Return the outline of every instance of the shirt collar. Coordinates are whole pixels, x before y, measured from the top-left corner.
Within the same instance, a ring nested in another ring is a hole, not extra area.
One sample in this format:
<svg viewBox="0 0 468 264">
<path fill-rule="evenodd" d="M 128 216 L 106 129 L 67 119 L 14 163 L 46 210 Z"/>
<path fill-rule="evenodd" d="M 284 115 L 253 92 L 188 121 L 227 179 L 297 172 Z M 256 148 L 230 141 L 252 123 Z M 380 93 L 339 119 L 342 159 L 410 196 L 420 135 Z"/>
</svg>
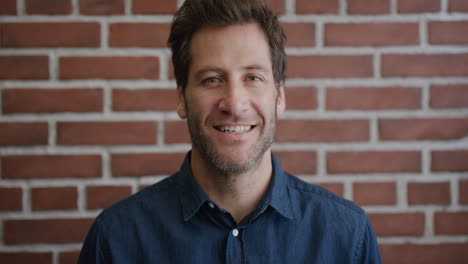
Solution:
<svg viewBox="0 0 468 264">
<path fill-rule="evenodd" d="M 191 151 L 186 156 L 179 172 L 180 190 L 180 194 L 184 220 L 187 221 L 192 218 L 205 202 L 211 200 L 202 189 L 193 176 L 190 164 L 190 159 Z M 272 180 L 266 193 L 260 204 L 260 207 L 270 206 L 283 216 L 289 219 L 293 219 L 290 196 L 289 197 L 287 176 L 283 170 L 277 158 L 272 153 L 272 159 L 273 171 Z"/>
</svg>

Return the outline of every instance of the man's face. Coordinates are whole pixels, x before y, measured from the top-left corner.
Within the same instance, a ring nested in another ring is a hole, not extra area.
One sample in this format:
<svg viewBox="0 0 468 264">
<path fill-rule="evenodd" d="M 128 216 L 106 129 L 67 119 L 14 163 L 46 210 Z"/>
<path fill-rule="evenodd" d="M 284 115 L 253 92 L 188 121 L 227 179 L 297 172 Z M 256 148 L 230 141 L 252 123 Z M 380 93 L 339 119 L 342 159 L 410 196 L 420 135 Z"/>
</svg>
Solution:
<svg viewBox="0 0 468 264">
<path fill-rule="evenodd" d="M 224 27 L 206 28 L 199 31 L 193 36 L 191 49 L 192 61 L 189 71 L 188 82 L 185 92 L 178 88 L 180 101 L 177 110 L 180 117 L 188 119 L 188 124 L 193 146 L 192 155 L 198 155 L 213 168 L 225 174 L 236 174 L 244 172 L 253 167 L 270 147 L 273 141 L 276 128 L 276 117 L 283 112 L 285 107 L 284 90 L 282 86 L 277 89 L 275 84 L 267 39 L 261 28 L 255 22 Z"/>
</svg>

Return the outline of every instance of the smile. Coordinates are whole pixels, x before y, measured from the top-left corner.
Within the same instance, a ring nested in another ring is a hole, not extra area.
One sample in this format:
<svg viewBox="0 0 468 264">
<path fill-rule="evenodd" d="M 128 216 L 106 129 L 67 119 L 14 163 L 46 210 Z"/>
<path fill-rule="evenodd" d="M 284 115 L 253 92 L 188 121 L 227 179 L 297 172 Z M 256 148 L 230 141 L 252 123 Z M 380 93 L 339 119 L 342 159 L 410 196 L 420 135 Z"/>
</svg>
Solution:
<svg viewBox="0 0 468 264">
<path fill-rule="evenodd" d="M 229 133 L 242 133 L 250 131 L 254 126 L 248 125 L 242 126 L 215 126 L 215 130 L 216 129 L 222 132 Z"/>
</svg>

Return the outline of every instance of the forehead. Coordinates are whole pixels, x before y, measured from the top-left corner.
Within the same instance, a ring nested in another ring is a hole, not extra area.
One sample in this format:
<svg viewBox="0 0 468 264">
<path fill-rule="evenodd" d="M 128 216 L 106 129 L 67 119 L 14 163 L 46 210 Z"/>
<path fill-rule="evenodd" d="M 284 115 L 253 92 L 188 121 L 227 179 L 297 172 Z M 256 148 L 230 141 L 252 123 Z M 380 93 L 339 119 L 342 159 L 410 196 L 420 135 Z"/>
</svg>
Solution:
<svg viewBox="0 0 468 264">
<path fill-rule="evenodd" d="M 192 39 L 191 50 L 192 62 L 190 66 L 190 73 L 199 68 L 214 66 L 216 67 L 228 69 L 244 68 L 249 65 L 259 65 L 271 70 L 271 64 L 270 51 L 267 38 L 261 27 L 256 23 L 244 23 L 220 27 L 205 27 L 195 33 Z"/>
</svg>

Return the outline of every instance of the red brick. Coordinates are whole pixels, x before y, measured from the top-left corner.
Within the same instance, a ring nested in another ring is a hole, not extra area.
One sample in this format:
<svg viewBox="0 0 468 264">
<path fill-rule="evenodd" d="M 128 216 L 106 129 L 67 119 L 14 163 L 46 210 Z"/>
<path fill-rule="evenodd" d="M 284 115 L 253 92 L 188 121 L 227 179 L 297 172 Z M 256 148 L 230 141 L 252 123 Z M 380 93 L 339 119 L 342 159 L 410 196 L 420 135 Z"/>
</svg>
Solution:
<svg viewBox="0 0 468 264">
<path fill-rule="evenodd" d="M 169 144 L 180 143 L 190 143 L 191 141 L 190 135 L 188 129 L 186 121 L 166 121 L 165 124 L 165 142 Z"/>
<path fill-rule="evenodd" d="M 110 46 L 119 47 L 145 47 L 166 48 L 170 29 L 170 24 L 152 23 L 115 23 L 110 25 Z"/>
<path fill-rule="evenodd" d="M 464 234 L 468 234 L 468 212 L 437 212 L 435 215 L 435 221 L 434 219 L 435 226 L 434 228 L 435 234 L 444 234 L 453 235 Z"/>
<path fill-rule="evenodd" d="M 156 57 L 123 57 L 64 57 L 60 58 L 60 78 L 63 79 L 159 79 L 159 59 Z"/>
<path fill-rule="evenodd" d="M 419 42 L 419 25 L 416 23 L 353 23 L 349 24 L 325 24 L 325 46 L 379 46 L 402 45 L 417 45 Z"/>
<path fill-rule="evenodd" d="M 390 4 L 389 0 L 375 0 L 371 1 L 365 0 L 348 0 L 348 13 L 351 14 L 386 14 L 390 12 Z"/>
<path fill-rule="evenodd" d="M 277 134 L 276 139 L 280 142 L 335 142 L 358 141 L 369 141 L 369 122 L 366 120 L 279 120 L 277 126 Z"/>
<path fill-rule="evenodd" d="M 286 46 L 291 47 L 305 47 L 309 46 L 310 47 L 315 46 L 315 25 L 312 23 L 281 23 L 287 37 L 287 41 Z"/>
<path fill-rule="evenodd" d="M 0 30 L 2 33 L 1 47 L 21 48 L 40 47 L 98 47 L 100 44 L 100 25 L 97 23 L 6 23 L 4 24 L 0 24 Z"/>
<path fill-rule="evenodd" d="M 162 175 L 169 175 L 178 171 L 184 159 L 185 153 L 143 153 L 139 154 L 112 154 L 112 175 L 117 177 L 122 176 L 139 176 Z"/>
<path fill-rule="evenodd" d="M 468 108 L 468 85 L 435 85 L 431 87 L 430 106 L 433 108 Z"/>
<path fill-rule="evenodd" d="M 468 180 L 460 180 L 459 185 L 459 202 L 462 204 L 468 204 Z"/>
<path fill-rule="evenodd" d="M 424 234 L 425 224 L 425 217 L 423 213 L 376 213 L 372 214 L 369 214 L 369 218 L 375 230 L 377 236 L 421 236 Z"/>
<path fill-rule="evenodd" d="M 102 112 L 103 108 L 103 93 L 102 89 L 7 89 L 3 91 L 3 113 L 10 113 L 61 112 Z"/>
<path fill-rule="evenodd" d="M 177 105 L 177 93 L 175 89 L 146 89 L 142 90 L 120 89 L 114 89 L 112 92 L 112 109 L 115 111 L 172 111 L 176 109 Z"/>
<path fill-rule="evenodd" d="M 371 77 L 373 74 L 373 65 L 372 56 L 368 55 L 313 55 L 309 56 L 288 56 L 288 69 L 287 76 L 290 78 L 333 78 L 337 77 L 346 78 L 358 78 Z"/>
<path fill-rule="evenodd" d="M 79 9 L 81 14 L 90 15 L 111 15 L 124 14 L 125 8 L 125 0 L 80 0 L 79 3 L 80 4 Z"/>
<path fill-rule="evenodd" d="M 21 55 L 17 56 L 0 56 L 0 80 L 40 80 L 49 79 L 49 61 L 48 56 L 40 56 Z"/>
<path fill-rule="evenodd" d="M 4 240 L 7 245 L 22 244 L 44 244 L 67 243 L 82 243 L 94 219 L 84 218 L 82 219 L 48 219 L 28 220 L 24 219 L 16 220 L 8 220 L 4 221 Z"/>
<path fill-rule="evenodd" d="M 101 157 L 98 155 L 26 155 L 22 156 L 2 156 L 2 177 L 8 179 L 26 179 L 49 178 L 53 179 L 64 178 L 94 178 L 101 177 Z"/>
<path fill-rule="evenodd" d="M 408 183 L 408 205 L 427 205 L 431 204 L 438 205 L 446 205 L 450 204 L 450 184 L 447 182 L 439 182 L 435 183 Z"/>
<path fill-rule="evenodd" d="M 433 151 L 431 161 L 432 159 L 431 170 L 434 171 L 458 171 L 456 172 L 468 171 L 468 150 L 449 150 L 445 151 Z"/>
<path fill-rule="evenodd" d="M 0 146 L 25 145 L 48 145 L 48 124 L 44 122 L 0 122 Z"/>
<path fill-rule="evenodd" d="M 432 12 L 436 12 L 440 11 L 440 0 L 398 0 L 398 12 L 401 13 L 421 13 Z"/>
<path fill-rule="evenodd" d="M 327 171 L 332 174 L 349 173 L 390 173 L 413 172 L 421 172 L 421 153 L 414 151 L 390 151 L 386 152 L 380 151 L 370 151 L 366 152 L 362 151 L 363 152 L 330 152 L 327 156 Z"/>
<path fill-rule="evenodd" d="M 2 0 L 2 4 L 0 7 L 0 15 L 15 15 L 17 12 L 17 0 Z"/>
<path fill-rule="evenodd" d="M 285 12 L 285 0 L 266 0 L 266 1 L 270 7 L 273 11 L 274 13 L 279 14 L 284 14 Z"/>
<path fill-rule="evenodd" d="M 423 119 L 384 119 L 379 121 L 380 140 L 400 140 L 404 141 L 409 140 L 452 140 L 464 138 L 468 135 L 468 118 L 427 118 Z"/>
<path fill-rule="evenodd" d="M 449 5 L 448 10 L 451 12 L 468 12 L 468 2 L 465 0 L 449 0 Z"/>
<path fill-rule="evenodd" d="M 429 33 L 429 43 L 433 44 L 452 45 L 459 45 L 468 44 L 468 34 L 465 33 L 468 32 L 468 21 L 434 21 L 429 23 L 428 29 Z"/>
<path fill-rule="evenodd" d="M 176 12 L 177 8 L 177 0 L 133 0 L 133 12 L 136 14 L 171 14 Z"/>
<path fill-rule="evenodd" d="M 468 61 L 468 54 L 463 54 L 386 54 L 382 56 L 382 75 L 386 77 L 437 77 L 460 76 L 468 76 L 468 64 L 465 62 Z"/>
<path fill-rule="evenodd" d="M 23 198 L 22 197 L 22 189 L 17 187 L 0 187 L 0 211 L 19 211 L 23 209 L 22 202 Z"/>
<path fill-rule="evenodd" d="M 286 97 L 286 105 L 287 109 L 293 110 L 309 110 L 317 108 L 317 89 L 314 87 L 288 87 L 285 89 Z"/>
<path fill-rule="evenodd" d="M 32 210 L 36 211 L 51 210 L 70 210 L 77 209 L 77 203 L 78 195 L 76 187 L 39 187 L 31 189 L 31 200 Z"/>
<path fill-rule="evenodd" d="M 157 141 L 157 124 L 154 122 L 143 122 L 59 122 L 57 127 L 58 131 L 58 144 L 63 145 L 118 145 L 141 144 L 155 144 Z"/>
<path fill-rule="evenodd" d="M 296 0 L 296 13 L 300 14 L 315 13 L 319 14 L 328 13 L 332 13 L 337 14 L 339 10 L 339 1 L 337 0 L 316 0 L 312 1 L 308 0 Z"/>
<path fill-rule="evenodd" d="M 330 110 L 381 110 L 404 109 L 417 109 L 421 108 L 421 99 L 422 93 L 420 88 L 400 87 L 387 87 L 383 88 L 377 87 L 344 87 L 340 88 L 327 88 L 326 93 L 326 108 Z"/>
<path fill-rule="evenodd" d="M 78 260 L 80 252 L 78 251 L 69 251 L 67 252 L 60 252 L 59 257 L 59 264 L 74 264 L 78 263 Z"/>
<path fill-rule="evenodd" d="M 442 263 L 459 264 L 464 264 L 468 258 L 468 243 L 438 243 L 436 244 L 383 244 L 380 246 L 383 263 L 388 264 L 438 264 Z"/>
<path fill-rule="evenodd" d="M 106 208 L 123 199 L 131 195 L 132 191 L 131 186 L 87 186 L 87 197 L 86 195 L 87 202 L 87 209 L 99 209 Z"/>
<path fill-rule="evenodd" d="M 336 194 L 336 195 L 343 196 L 344 190 L 343 184 L 341 183 L 321 183 L 317 184 L 314 184 L 320 186 Z"/>
<path fill-rule="evenodd" d="M 52 264 L 52 253 L 50 252 L 0 252 L 0 261 L 1 263 L 10 264 L 28 264 L 32 263 L 37 264 Z"/>
<path fill-rule="evenodd" d="M 353 184 L 353 201 L 360 205 L 395 205 L 397 201 L 396 192 L 396 184 L 393 182 L 358 182 Z"/>
<path fill-rule="evenodd" d="M 283 168 L 286 171 L 293 174 L 316 174 L 316 152 L 310 151 L 280 151 L 278 152 L 274 152 L 280 161 Z"/>
<path fill-rule="evenodd" d="M 71 0 L 25 0 L 26 12 L 28 14 L 47 14 L 51 15 L 62 14 L 70 14 L 72 11 L 72 7 Z"/>
</svg>

